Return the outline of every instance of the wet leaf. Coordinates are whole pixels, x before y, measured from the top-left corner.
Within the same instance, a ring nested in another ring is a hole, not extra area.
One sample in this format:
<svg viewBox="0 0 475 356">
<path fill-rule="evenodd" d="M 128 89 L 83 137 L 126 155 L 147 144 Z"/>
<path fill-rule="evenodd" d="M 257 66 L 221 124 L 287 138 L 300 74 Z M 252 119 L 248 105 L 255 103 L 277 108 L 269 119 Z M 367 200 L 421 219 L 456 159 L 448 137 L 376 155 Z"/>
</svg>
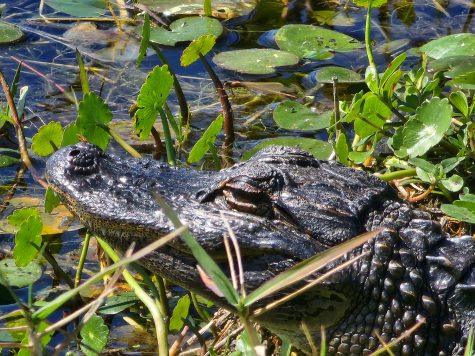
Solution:
<svg viewBox="0 0 475 356">
<path fill-rule="evenodd" d="M 213 146 L 216 139 L 222 128 L 224 120 L 223 116 L 219 115 L 210 125 L 199 140 L 195 144 L 190 152 L 187 162 L 192 163 L 199 161 L 210 149 L 212 145 Z"/>
<path fill-rule="evenodd" d="M 38 263 L 33 261 L 22 267 L 17 266 L 14 259 L 4 259 L 0 261 L 0 275 L 3 277 L 1 278 L 6 280 L 7 284 L 12 287 L 22 288 L 34 283 L 36 281 L 42 276 L 42 268 Z"/>
<path fill-rule="evenodd" d="M 205 17 L 200 17 L 185 17 L 171 23 L 169 27 L 170 31 L 167 30 L 161 27 L 152 28 L 150 34 L 150 41 L 158 43 L 163 45 L 174 46 L 176 43 L 186 41 L 192 41 L 204 35 L 213 35 L 217 38 L 223 33 L 223 27 L 219 21 L 213 18 Z"/>
<path fill-rule="evenodd" d="M 286 25 L 280 28 L 275 35 L 275 39 L 280 49 L 293 53 L 301 58 L 318 59 L 322 60 L 331 58 L 333 56 L 332 52 L 348 52 L 362 47 L 362 44 L 357 40 L 345 34 L 315 26 L 309 25 L 292 24 Z"/>
<path fill-rule="evenodd" d="M 449 129 L 451 122 L 452 108 L 447 99 L 442 99 L 435 97 L 428 101 L 424 102 L 417 110 L 415 115 L 406 122 L 403 128 L 398 129 L 393 137 L 393 145 L 396 150 L 396 155 L 400 157 L 404 157 L 408 156 L 412 158 L 425 154 L 428 150 L 439 142 L 442 138 L 445 132 Z"/>
<path fill-rule="evenodd" d="M 195 62 L 200 56 L 205 56 L 214 46 L 216 42 L 216 37 L 213 35 L 206 35 L 198 38 L 192 41 L 188 47 L 184 50 L 180 60 L 181 66 L 187 66 Z"/>
<path fill-rule="evenodd" d="M 98 145 L 103 150 L 105 150 L 110 140 L 108 132 L 102 127 L 112 120 L 112 114 L 108 106 L 104 103 L 102 99 L 92 92 L 89 93 L 84 95 L 83 99 L 79 105 L 78 116 L 76 121 L 76 125 L 79 133 L 86 137 L 89 142 Z"/>
<path fill-rule="evenodd" d="M 23 39 L 24 38 L 24 34 L 21 30 L 21 29 L 14 25 L 3 21 L 0 21 L 0 45 L 10 44 L 15 43 Z"/>
<path fill-rule="evenodd" d="M 278 137 L 259 142 L 254 148 L 245 152 L 242 157 L 243 160 L 247 160 L 260 150 L 266 147 L 274 145 L 280 146 L 284 146 L 297 147 L 303 150 L 312 154 L 315 158 L 324 160 L 328 159 L 333 151 L 333 147 L 327 142 L 319 140 L 307 138 L 291 137 Z"/>
<path fill-rule="evenodd" d="M 170 319 L 169 329 L 171 333 L 176 333 L 180 331 L 183 326 L 186 319 L 188 315 L 190 303 L 190 299 L 188 294 L 183 296 L 179 299 L 177 304 L 173 310 L 172 315 Z"/>
<path fill-rule="evenodd" d="M 349 69 L 340 67 L 333 66 L 324 67 L 319 69 L 315 71 L 316 81 L 323 83 L 333 83 L 333 78 L 336 78 L 338 81 L 338 83 L 348 83 L 363 82 L 364 80 L 361 75 Z"/>
<path fill-rule="evenodd" d="M 273 118 L 277 125 L 281 128 L 289 130 L 299 130 L 304 131 L 311 130 L 311 131 L 323 129 L 329 126 L 332 113 L 331 111 L 319 114 L 314 112 L 309 108 L 295 101 L 285 101 L 276 107 L 273 113 Z"/>
<path fill-rule="evenodd" d="M 275 73 L 276 67 L 291 66 L 295 65 L 299 62 L 299 58 L 293 54 L 288 52 L 272 49 L 246 49 L 244 50 L 237 50 L 218 53 L 213 59 L 214 63 L 223 68 L 230 70 L 248 74 L 260 74 L 262 75 Z"/>
<path fill-rule="evenodd" d="M 117 314 L 122 311 L 130 307 L 138 304 L 139 300 L 135 293 L 136 292 L 126 292 L 118 294 L 107 297 L 105 301 L 97 311 L 102 314 L 113 315 Z"/>
<path fill-rule="evenodd" d="M 23 267 L 29 264 L 37 254 L 40 248 L 42 240 L 41 234 L 43 226 L 41 219 L 38 215 L 32 215 L 25 220 L 24 220 L 15 235 L 15 245 L 13 251 L 13 256 L 18 267 Z"/>
<path fill-rule="evenodd" d="M 105 2 L 102 0 L 46 0 L 46 4 L 51 7 L 55 10 L 68 14 L 75 17 L 98 17 L 103 15 L 106 13 Z"/>
<path fill-rule="evenodd" d="M 80 347 L 86 356 L 95 356 L 101 352 L 107 343 L 108 338 L 109 334 L 109 330 L 101 316 L 93 315 L 84 325 L 81 330 L 80 333 L 82 340 Z M 88 347 L 83 346 L 87 345 Z"/>
<path fill-rule="evenodd" d="M 173 78 L 168 69 L 167 65 L 162 66 L 157 66 L 150 72 L 141 88 L 140 92 L 137 99 L 137 105 L 139 108 L 134 117 L 134 126 L 136 132 L 142 140 L 148 138 L 152 127 L 158 115 L 159 111 L 166 101 L 173 86 Z"/>
<path fill-rule="evenodd" d="M 420 51 L 426 53 L 429 57 L 437 59 L 448 57 L 459 56 L 475 56 L 475 35 L 471 33 L 461 33 L 443 37 L 429 42 L 419 48 Z"/>
<path fill-rule="evenodd" d="M 32 140 L 32 149 L 37 155 L 42 156 L 47 156 L 51 154 L 57 150 L 60 146 L 63 136 L 63 131 L 61 123 L 52 121 L 46 125 L 43 125 L 33 137 Z"/>
</svg>

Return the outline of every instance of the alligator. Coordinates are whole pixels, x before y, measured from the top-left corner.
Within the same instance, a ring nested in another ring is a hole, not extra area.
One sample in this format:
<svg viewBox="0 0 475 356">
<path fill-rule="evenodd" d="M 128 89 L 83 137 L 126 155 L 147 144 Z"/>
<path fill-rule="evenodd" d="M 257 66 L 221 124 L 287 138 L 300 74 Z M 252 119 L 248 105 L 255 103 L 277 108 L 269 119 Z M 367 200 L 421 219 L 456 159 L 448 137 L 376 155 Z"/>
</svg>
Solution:
<svg viewBox="0 0 475 356">
<path fill-rule="evenodd" d="M 301 281 L 302 285 L 354 258 L 359 257 L 301 295 L 256 318 L 259 323 L 306 353 L 311 351 L 311 343 L 320 346 L 324 326 L 328 355 L 366 355 L 395 340 L 391 350 L 395 355 L 462 355 L 475 319 L 475 241 L 471 236 L 450 237 L 428 213 L 417 209 L 398 198 L 393 188 L 373 175 L 330 161 L 320 161 L 300 149 L 276 146 L 261 150 L 249 160 L 220 171 L 199 171 L 184 167 L 174 167 L 149 159 L 123 158 L 104 152 L 94 145 L 80 143 L 59 150 L 50 157 L 46 166 L 46 176 L 50 185 L 69 209 L 91 231 L 101 236 L 117 249 L 125 251 L 133 241 L 142 246 L 174 230 L 174 226 L 160 207 L 155 194 L 164 198 L 198 241 L 229 275 L 223 236 L 228 233 L 227 222 L 236 236 L 241 250 L 246 291 L 253 290 L 272 277 L 302 261 L 367 231 L 382 229 L 373 238 Z M 175 283 L 205 296 L 222 306 L 231 308 L 225 301 L 210 290 L 200 277 L 195 260 L 183 241 L 177 239 L 146 256 L 141 262 L 147 269 Z M 298 288 L 290 286 L 271 298 L 279 298 Z M 270 301 L 262 300 L 257 308 Z M 301 326 L 307 326 L 307 337 Z"/>
</svg>

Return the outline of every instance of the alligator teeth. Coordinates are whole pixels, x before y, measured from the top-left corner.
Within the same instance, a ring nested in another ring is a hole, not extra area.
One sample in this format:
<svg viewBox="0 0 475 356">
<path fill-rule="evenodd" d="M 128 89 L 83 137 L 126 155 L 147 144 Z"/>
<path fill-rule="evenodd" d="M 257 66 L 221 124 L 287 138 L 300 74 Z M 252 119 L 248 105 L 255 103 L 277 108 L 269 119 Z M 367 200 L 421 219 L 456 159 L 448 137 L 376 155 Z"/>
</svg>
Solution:
<svg viewBox="0 0 475 356">
<path fill-rule="evenodd" d="M 426 260 L 430 263 L 432 263 L 440 265 L 444 267 L 451 268 L 453 267 L 453 265 L 451 261 L 447 258 L 443 256 L 426 256 Z"/>
</svg>

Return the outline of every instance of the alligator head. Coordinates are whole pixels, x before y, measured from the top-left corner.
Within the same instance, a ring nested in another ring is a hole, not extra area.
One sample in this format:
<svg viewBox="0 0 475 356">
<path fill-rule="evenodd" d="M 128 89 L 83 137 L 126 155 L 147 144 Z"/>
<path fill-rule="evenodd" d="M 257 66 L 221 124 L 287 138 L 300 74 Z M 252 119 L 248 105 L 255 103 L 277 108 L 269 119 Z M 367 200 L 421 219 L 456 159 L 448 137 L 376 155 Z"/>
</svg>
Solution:
<svg viewBox="0 0 475 356">
<path fill-rule="evenodd" d="M 238 240 L 242 255 L 245 285 L 248 290 L 253 290 L 272 277 L 301 261 L 364 232 L 381 227 L 389 228 L 367 243 L 327 266 L 310 278 L 303 280 L 304 284 L 341 263 L 366 252 L 362 258 L 296 298 L 260 316 L 258 321 L 305 351 L 309 350 L 308 341 L 301 329 L 303 323 L 311 332 L 312 341 L 319 345 L 321 325 L 325 327 L 329 354 L 366 354 L 380 347 L 383 342 L 398 341 L 392 349 L 396 354 L 409 355 L 461 353 L 475 316 L 475 242 L 469 237 L 455 239 L 446 236 L 428 214 L 413 208 L 398 200 L 387 185 L 371 175 L 330 162 L 317 161 L 310 155 L 298 149 L 274 147 L 263 150 L 248 161 L 219 172 L 197 171 L 185 168 L 173 168 L 149 159 L 120 158 L 103 152 L 94 145 L 79 144 L 58 150 L 47 162 L 46 175 L 50 185 L 66 205 L 88 229 L 101 236 L 118 249 L 125 251 L 133 241 L 141 246 L 174 230 L 154 197 L 157 193 L 164 197 L 198 241 L 228 274 L 222 236 L 227 233 L 223 218 L 228 222 Z M 186 288 L 204 295 L 227 308 L 225 301 L 209 290 L 201 280 L 191 253 L 183 242 L 178 239 L 145 257 L 141 263 L 152 271 Z M 291 287 L 273 298 L 291 292 Z M 270 300 L 264 300 L 255 306 L 261 306 Z M 412 327 L 412 333 L 403 334 Z"/>
</svg>

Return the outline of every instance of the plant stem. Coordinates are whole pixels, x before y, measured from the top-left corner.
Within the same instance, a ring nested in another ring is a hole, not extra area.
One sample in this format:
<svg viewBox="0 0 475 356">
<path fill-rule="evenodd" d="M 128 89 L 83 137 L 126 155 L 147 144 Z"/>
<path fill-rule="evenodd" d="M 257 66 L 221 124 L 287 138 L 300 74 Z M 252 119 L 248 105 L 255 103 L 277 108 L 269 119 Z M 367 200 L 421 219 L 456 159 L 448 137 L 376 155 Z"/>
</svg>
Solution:
<svg viewBox="0 0 475 356">
<path fill-rule="evenodd" d="M 209 64 L 205 57 L 200 54 L 200 58 L 214 85 L 221 103 L 224 120 L 224 124 L 225 146 L 231 146 L 233 143 L 235 138 L 234 131 L 234 120 L 232 108 L 226 91 L 222 83 L 212 68 Z"/>
<path fill-rule="evenodd" d="M 172 140 L 167 118 L 166 114 L 162 108 L 158 108 L 158 110 L 162 120 L 163 131 L 165 140 L 165 144 L 167 155 L 167 160 L 170 165 L 174 166 L 176 165 L 175 154 L 175 153 Z"/>
<path fill-rule="evenodd" d="M 91 237 L 89 232 L 86 232 L 86 233 L 80 258 L 75 277 L 74 284 L 74 288 L 77 288 L 79 285 L 81 280 L 81 276 L 85 262 L 88 250 L 90 239 Z"/>
<path fill-rule="evenodd" d="M 414 168 L 408 168 L 410 169 L 401 170 L 393 172 L 386 173 L 380 175 L 376 174 L 377 177 L 382 180 L 387 182 L 395 179 L 399 179 L 409 177 L 416 175 L 416 169 Z"/>
<path fill-rule="evenodd" d="M 365 33 L 365 46 L 368 59 L 369 65 L 373 70 L 373 72 L 375 75 L 375 79 L 378 89 L 380 85 L 379 78 L 379 77 L 371 46 L 371 20 L 372 4 L 372 0 L 368 0 L 368 8 L 366 16 Z"/>
<path fill-rule="evenodd" d="M 106 131 L 121 147 L 134 157 L 136 158 L 140 158 L 142 157 L 140 153 L 138 152 L 132 147 L 119 135 L 107 125 L 100 125 L 100 127 Z"/>
<path fill-rule="evenodd" d="M 249 337 L 249 340 L 253 350 L 252 350 L 254 355 L 257 355 L 256 350 L 256 346 L 257 348 L 260 344 L 257 334 L 257 332 L 253 325 L 251 323 L 249 319 L 244 315 L 240 315 L 240 319 L 242 324 L 243 324 L 246 331 Z"/>
</svg>

